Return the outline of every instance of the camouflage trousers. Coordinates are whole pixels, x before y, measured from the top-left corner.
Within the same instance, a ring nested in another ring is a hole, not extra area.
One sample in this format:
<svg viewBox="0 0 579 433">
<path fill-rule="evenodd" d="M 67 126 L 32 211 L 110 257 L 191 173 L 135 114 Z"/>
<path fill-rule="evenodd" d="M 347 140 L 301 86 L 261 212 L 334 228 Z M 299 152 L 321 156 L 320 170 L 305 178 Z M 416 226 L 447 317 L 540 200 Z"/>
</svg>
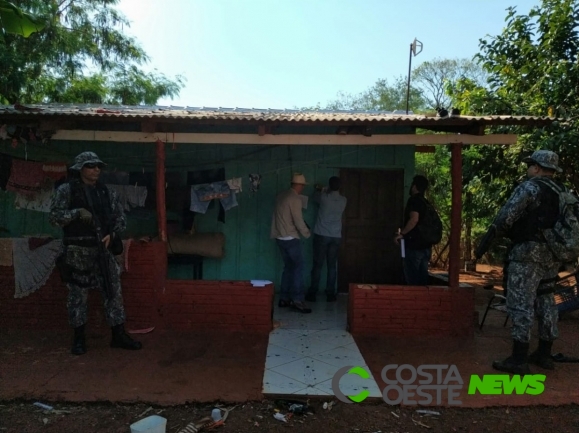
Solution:
<svg viewBox="0 0 579 433">
<path fill-rule="evenodd" d="M 557 325 L 558 313 L 553 293 L 537 296 L 537 288 L 553 288 L 555 282 L 540 284 L 541 280 L 557 276 L 559 264 L 551 262 L 542 263 L 532 262 L 511 261 L 508 267 L 507 296 L 507 310 L 513 324 L 511 334 L 513 340 L 525 343 L 530 342 L 535 313 L 538 320 L 538 331 L 540 340 L 553 341 L 558 337 L 558 329 Z"/>
<path fill-rule="evenodd" d="M 112 286 L 112 298 L 108 298 L 104 289 L 104 281 L 98 260 L 98 249 L 89 247 L 67 246 L 66 257 L 66 263 L 71 267 L 71 275 L 67 285 L 69 290 L 67 304 L 69 324 L 73 327 L 84 325 L 87 321 L 87 310 L 88 290 L 94 288 L 99 289 L 103 297 L 105 316 L 108 325 L 112 327 L 125 322 L 125 316 L 120 279 L 120 268 L 113 256 L 109 253 L 108 260 Z"/>
</svg>

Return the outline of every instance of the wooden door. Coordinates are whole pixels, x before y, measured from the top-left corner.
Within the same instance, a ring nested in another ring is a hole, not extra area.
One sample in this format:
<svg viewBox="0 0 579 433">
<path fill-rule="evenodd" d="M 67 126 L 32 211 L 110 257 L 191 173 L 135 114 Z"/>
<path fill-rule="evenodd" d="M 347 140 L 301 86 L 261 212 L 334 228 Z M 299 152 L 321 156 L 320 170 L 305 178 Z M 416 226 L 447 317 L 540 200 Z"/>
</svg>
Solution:
<svg viewBox="0 0 579 433">
<path fill-rule="evenodd" d="M 402 170 L 341 169 L 340 174 L 342 186 L 341 191 L 348 200 L 343 223 L 343 238 L 340 249 L 338 268 L 338 291 L 347 292 L 349 283 L 388 284 L 403 284 L 402 263 L 399 248 L 394 245 L 393 240 L 394 234 L 401 225 L 403 220 L 404 194 L 404 176 Z"/>
</svg>

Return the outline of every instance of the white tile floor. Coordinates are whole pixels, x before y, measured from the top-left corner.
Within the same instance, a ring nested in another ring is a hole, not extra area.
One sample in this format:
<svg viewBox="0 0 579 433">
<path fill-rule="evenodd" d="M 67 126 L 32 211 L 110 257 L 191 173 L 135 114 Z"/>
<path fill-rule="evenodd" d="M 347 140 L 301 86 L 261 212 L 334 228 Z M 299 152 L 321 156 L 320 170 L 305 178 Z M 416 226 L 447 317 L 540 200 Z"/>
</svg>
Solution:
<svg viewBox="0 0 579 433">
<path fill-rule="evenodd" d="M 317 303 L 308 303 L 313 310 L 311 314 L 303 314 L 287 308 L 277 307 L 278 300 L 276 296 L 274 311 L 274 320 L 279 322 L 280 326 L 270 333 L 263 383 L 263 393 L 279 395 L 334 395 L 331 386 L 332 378 L 339 368 L 346 366 L 356 366 L 365 367 L 366 363 L 351 335 L 346 331 L 347 315 L 347 295 L 339 295 L 337 302 L 329 303 L 325 302 L 325 296 L 319 296 Z M 372 397 L 380 397 L 381 393 L 373 377 L 365 380 L 356 375 L 345 375 L 340 381 L 340 390 L 346 395 L 356 394 L 366 388 Z"/>
</svg>

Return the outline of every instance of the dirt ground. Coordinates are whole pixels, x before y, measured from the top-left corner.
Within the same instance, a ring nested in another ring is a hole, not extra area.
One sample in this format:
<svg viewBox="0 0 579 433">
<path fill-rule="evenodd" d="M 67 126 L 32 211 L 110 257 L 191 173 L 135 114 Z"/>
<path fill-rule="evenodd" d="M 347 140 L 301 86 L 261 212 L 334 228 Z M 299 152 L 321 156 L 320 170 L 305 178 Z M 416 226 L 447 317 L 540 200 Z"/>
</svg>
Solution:
<svg viewBox="0 0 579 433">
<path fill-rule="evenodd" d="M 311 411 L 303 415 L 293 415 L 287 423 L 274 419 L 275 408 L 280 408 L 282 413 L 287 414 L 287 403 L 272 401 L 251 402 L 235 408 L 229 415 L 224 425 L 211 430 L 224 433 L 275 432 L 293 431 L 306 433 L 335 432 L 369 433 L 374 432 L 388 433 L 419 432 L 505 432 L 520 433 L 539 432 L 574 433 L 579 430 L 579 406 L 575 405 L 552 407 L 532 407 L 516 408 L 502 407 L 479 409 L 434 409 L 440 416 L 422 415 L 407 407 L 391 407 L 383 403 L 344 404 L 339 402 L 328 411 L 323 409 L 323 400 L 310 401 Z M 55 405 L 53 411 L 45 411 L 32 405 L 33 402 L 5 402 L 0 408 L 0 431 L 7 433 L 53 432 L 58 433 L 128 433 L 131 424 L 145 417 L 156 414 L 167 419 L 166 433 L 177 433 L 191 422 L 210 416 L 213 405 L 186 405 L 153 408 L 147 405 L 115 405 L 111 404 L 69 405 Z"/>
<path fill-rule="evenodd" d="M 288 400 L 258 400 L 254 398 L 234 399 L 232 393 L 227 401 L 244 401 L 229 414 L 225 424 L 210 431 L 250 433 L 248 432 L 285 432 L 290 431 L 319 433 L 324 432 L 380 433 L 426 432 L 545 432 L 562 433 L 579 431 L 579 405 L 567 404 L 570 400 L 560 399 L 561 403 L 552 400 L 549 406 L 497 405 L 491 407 L 473 408 L 428 407 L 423 409 L 439 412 L 437 416 L 417 414 L 418 407 L 389 406 L 382 401 L 357 404 L 345 404 L 335 400 L 331 410 L 323 409 L 324 402 L 331 402 L 330 398 L 296 401 L 309 404 L 307 414 L 295 414 L 285 423 L 274 418 L 277 409 L 281 414 L 289 414 Z M 178 433 L 190 423 L 208 417 L 216 404 L 211 398 L 201 403 L 176 405 L 171 403 L 150 405 L 144 403 L 120 404 L 96 402 L 88 403 L 74 403 L 56 398 L 42 402 L 52 406 L 53 410 L 43 410 L 32 404 L 38 400 L 13 399 L 26 394 L 1 392 L 6 396 L 0 402 L 0 433 L 56 432 L 67 433 L 129 432 L 131 424 L 150 415 L 157 414 L 167 419 L 166 433 Z M 477 286 L 477 308 L 485 305 L 490 293 L 481 287 L 489 283 L 500 286 L 501 277 L 499 269 L 479 266 L 476 273 L 463 273 L 460 280 Z M 508 329 L 502 327 L 503 315 L 495 314 L 489 317 L 486 334 L 490 334 L 491 356 L 503 340 L 508 341 Z M 554 378 L 569 384 L 568 393 L 575 389 L 578 377 L 574 365 L 560 365 Z M 360 340 L 361 350 L 365 348 L 370 365 L 382 366 L 386 356 L 376 348 L 375 342 Z M 219 364 L 218 360 L 225 357 L 224 352 L 214 349 L 204 353 L 198 362 Z M 3 375 L 0 366 L 0 387 L 10 385 L 10 372 L 5 370 Z M 579 318 L 576 311 L 566 323 L 568 328 L 576 331 Z M 188 384 L 188 388 L 196 388 L 197 392 L 208 391 L 207 384 L 196 380 L 196 384 Z M 255 352 L 256 342 L 247 341 L 247 362 L 252 359 L 251 354 Z M 74 388 L 88 389 L 78 384 L 81 377 L 70 374 L 70 380 L 77 382 Z M 22 359 L 23 367 L 34 361 L 34 355 Z M 192 351 L 200 342 L 196 340 L 187 347 L 187 352 Z M 570 354 L 575 354 L 577 348 L 573 345 L 566 348 Z M 95 346 L 93 359 L 102 361 Z M 232 369 L 235 365 L 226 363 L 223 372 Z M 33 386 L 40 377 L 32 377 L 29 385 Z M 213 377 L 210 370 L 202 376 Z M 257 376 L 252 380 L 258 384 L 261 380 Z M 486 345 L 482 345 L 484 352 L 490 351 Z M 90 387 L 88 394 L 93 395 L 95 390 Z M 66 348 L 64 339 L 59 345 Z M 410 350 L 406 356 L 414 356 Z M 175 399 L 180 402 L 190 399 Z M 95 365 L 86 365 L 92 369 Z"/>
</svg>

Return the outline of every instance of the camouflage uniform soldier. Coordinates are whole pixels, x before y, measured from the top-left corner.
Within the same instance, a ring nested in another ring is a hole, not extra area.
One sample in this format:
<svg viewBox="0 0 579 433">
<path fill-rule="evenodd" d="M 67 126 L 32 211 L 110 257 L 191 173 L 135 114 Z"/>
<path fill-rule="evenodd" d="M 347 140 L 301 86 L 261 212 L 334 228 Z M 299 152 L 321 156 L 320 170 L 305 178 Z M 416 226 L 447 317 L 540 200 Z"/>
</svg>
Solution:
<svg viewBox="0 0 579 433">
<path fill-rule="evenodd" d="M 64 250 L 63 256 L 59 259 L 59 267 L 69 290 L 67 305 L 69 322 L 74 329 L 72 353 L 78 355 L 86 353 L 85 334 L 85 325 L 87 321 L 87 300 L 89 288 L 100 288 L 104 298 L 104 306 L 107 323 L 112 327 L 112 336 L 111 347 L 135 350 L 141 349 L 142 345 L 128 336 L 124 329 L 125 316 L 120 281 L 120 268 L 109 249 L 110 244 L 117 236 L 120 241 L 120 233 L 126 228 L 126 221 L 122 207 L 114 190 L 109 190 L 98 181 L 101 170 L 105 165 L 94 152 L 83 152 L 77 156 L 71 169 L 79 172 L 79 178 L 63 184 L 54 193 L 49 218 L 51 224 L 62 227 L 64 234 L 63 238 Z M 105 243 L 111 285 L 109 295 L 106 294 L 103 274 L 99 265 L 99 256 L 94 218 L 98 218 L 103 229 L 103 242 Z M 90 194 L 92 206 L 88 202 L 86 193 Z"/>
<path fill-rule="evenodd" d="M 558 155 L 552 151 L 540 150 L 523 160 L 528 165 L 527 172 L 528 180 L 520 184 L 500 211 L 487 233 L 510 238 L 513 244 L 508 257 L 507 294 L 507 311 L 513 322 L 512 330 L 513 348 L 512 355 L 504 360 L 493 362 L 493 368 L 515 374 L 530 374 L 528 361 L 546 369 L 554 369 L 551 353 L 552 343 L 558 336 L 557 322 L 558 314 L 553 294 L 555 278 L 560 267 L 547 245 L 542 230 L 554 227 L 559 210 L 557 193 L 541 182 L 541 177 L 551 178 L 555 172 L 561 172 L 558 163 Z M 537 350 L 528 356 L 534 313 L 538 316 L 539 345 Z M 488 246 L 477 248 L 476 257 L 480 258 Z M 546 294 L 536 295 L 539 288 L 541 292 Z"/>
</svg>

